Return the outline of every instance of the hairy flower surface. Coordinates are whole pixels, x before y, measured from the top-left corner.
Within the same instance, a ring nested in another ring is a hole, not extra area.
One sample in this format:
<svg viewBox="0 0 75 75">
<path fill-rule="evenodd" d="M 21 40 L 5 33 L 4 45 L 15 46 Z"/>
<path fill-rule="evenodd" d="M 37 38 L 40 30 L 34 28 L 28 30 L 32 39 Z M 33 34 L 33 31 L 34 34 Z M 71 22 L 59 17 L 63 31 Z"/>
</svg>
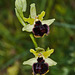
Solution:
<svg viewBox="0 0 75 75">
<path fill-rule="evenodd" d="M 43 18 L 45 15 L 45 11 L 42 11 L 41 14 L 37 15 L 36 14 L 36 10 L 35 3 L 32 3 L 30 6 L 30 13 L 29 18 L 24 17 L 23 12 L 26 12 L 26 9 L 27 5 L 26 0 L 16 0 L 15 3 L 15 8 L 16 14 L 20 22 L 23 26 L 22 31 L 33 32 L 33 33 L 35 36 L 36 37 L 41 37 L 45 34 L 48 34 L 49 32 L 49 25 L 51 25 L 54 21 L 56 19 L 43 20 Z M 40 21 L 41 23 L 42 24 L 38 24 L 38 28 L 36 27 L 36 23 Z"/>
<path fill-rule="evenodd" d="M 33 29 L 33 34 L 34 32 L 35 37 L 40 37 L 41 35 L 41 38 L 44 34 L 48 34 L 49 32 L 49 26 L 45 24 L 42 25 L 41 21 L 36 21 L 35 25 Z"/>
<path fill-rule="evenodd" d="M 34 63 L 32 68 L 34 75 L 38 74 L 43 75 L 41 74 L 45 74 L 49 71 L 49 67 L 47 62 L 46 64 L 44 59 L 43 58 L 43 57 L 38 57 L 37 62 L 38 63 Z"/>
<path fill-rule="evenodd" d="M 31 65 L 32 67 L 33 73 L 34 75 L 38 74 L 42 75 L 47 73 L 49 70 L 49 66 L 52 66 L 58 64 L 56 62 L 49 58 L 48 58 L 54 51 L 54 49 L 47 49 L 46 51 L 42 48 L 38 47 L 37 49 L 36 47 L 36 52 L 34 49 L 30 49 L 30 52 L 34 54 L 35 56 L 35 58 L 32 58 L 28 60 L 23 62 L 24 65 Z"/>
</svg>

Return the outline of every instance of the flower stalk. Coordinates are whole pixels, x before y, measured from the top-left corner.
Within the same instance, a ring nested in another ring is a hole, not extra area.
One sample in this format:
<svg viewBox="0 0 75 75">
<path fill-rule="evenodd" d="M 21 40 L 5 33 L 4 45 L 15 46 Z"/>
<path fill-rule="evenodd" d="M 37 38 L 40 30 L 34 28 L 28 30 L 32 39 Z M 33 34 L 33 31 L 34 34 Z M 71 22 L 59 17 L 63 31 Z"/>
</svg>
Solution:
<svg viewBox="0 0 75 75">
<path fill-rule="evenodd" d="M 34 44 L 35 48 L 39 47 L 38 46 L 32 34 L 30 34 L 30 38 L 31 38 Z"/>
</svg>

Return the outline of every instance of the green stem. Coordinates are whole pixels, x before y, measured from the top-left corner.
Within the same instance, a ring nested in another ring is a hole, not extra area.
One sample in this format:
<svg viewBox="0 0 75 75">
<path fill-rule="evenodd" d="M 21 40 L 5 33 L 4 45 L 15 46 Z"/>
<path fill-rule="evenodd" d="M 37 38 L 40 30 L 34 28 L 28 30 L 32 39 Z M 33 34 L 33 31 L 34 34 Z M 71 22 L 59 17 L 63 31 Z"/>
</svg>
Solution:
<svg viewBox="0 0 75 75">
<path fill-rule="evenodd" d="M 38 46 L 32 34 L 30 34 L 30 38 L 31 38 L 34 44 L 35 48 L 39 47 Z"/>
</svg>

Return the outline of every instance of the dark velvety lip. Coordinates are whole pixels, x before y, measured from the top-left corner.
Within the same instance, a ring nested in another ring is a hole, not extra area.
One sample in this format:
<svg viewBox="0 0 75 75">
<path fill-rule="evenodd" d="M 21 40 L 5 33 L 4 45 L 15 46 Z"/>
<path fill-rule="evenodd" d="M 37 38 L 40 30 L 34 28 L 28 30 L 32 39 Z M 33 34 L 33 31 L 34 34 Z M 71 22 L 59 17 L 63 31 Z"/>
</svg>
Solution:
<svg viewBox="0 0 75 75">
<path fill-rule="evenodd" d="M 48 63 L 45 63 L 45 59 L 44 61 L 43 57 L 38 57 L 37 62 L 38 63 L 34 63 L 32 67 L 32 68 L 34 75 L 38 74 L 42 75 L 47 73 L 49 71 L 49 67 Z"/>
<path fill-rule="evenodd" d="M 35 25 L 41 25 L 42 24 L 41 21 L 37 21 L 36 20 Z"/>
<path fill-rule="evenodd" d="M 49 32 L 49 26 L 45 24 L 42 25 L 41 21 L 36 21 L 33 29 L 33 33 L 35 36 L 36 37 L 42 37 L 45 33 L 47 35 Z"/>
</svg>

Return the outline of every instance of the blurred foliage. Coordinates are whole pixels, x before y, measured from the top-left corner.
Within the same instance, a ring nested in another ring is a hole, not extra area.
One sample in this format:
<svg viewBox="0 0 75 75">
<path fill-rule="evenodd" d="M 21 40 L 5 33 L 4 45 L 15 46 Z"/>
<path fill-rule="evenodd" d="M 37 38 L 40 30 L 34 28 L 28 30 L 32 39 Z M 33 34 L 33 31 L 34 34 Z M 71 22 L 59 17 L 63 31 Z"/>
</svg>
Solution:
<svg viewBox="0 0 75 75">
<path fill-rule="evenodd" d="M 42 38 L 37 38 L 36 40 L 39 46 L 44 48 L 46 49 L 47 47 L 54 48 L 55 50 L 54 54 L 52 55 L 51 56 L 52 59 L 56 61 L 57 61 L 58 64 L 55 66 L 49 68 L 50 70 L 50 72 L 46 75 L 75 75 L 75 0 L 27 0 L 27 11 L 24 13 L 27 18 L 29 14 L 29 5 L 34 2 L 36 5 L 37 10 L 37 14 L 38 14 L 43 10 L 47 11 L 46 12 L 46 15 L 44 19 L 55 18 L 56 20 L 50 28 L 50 33 L 49 35 Z M 31 75 L 32 71 L 32 68 L 29 66 L 24 66 L 22 65 L 23 61 L 28 59 L 35 56 L 32 55 L 34 54 L 30 54 L 29 50 L 30 48 L 34 48 L 34 46 L 29 36 L 29 33 L 25 32 L 22 32 L 22 26 L 19 22 L 15 14 L 15 9 L 14 11 L 15 5 L 15 0 L 0 0 L 0 75 L 14 75 L 11 73 L 15 72 L 17 72 L 13 74 L 16 75 Z M 16 64 L 18 65 L 15 65 Z"/>
</svg>

